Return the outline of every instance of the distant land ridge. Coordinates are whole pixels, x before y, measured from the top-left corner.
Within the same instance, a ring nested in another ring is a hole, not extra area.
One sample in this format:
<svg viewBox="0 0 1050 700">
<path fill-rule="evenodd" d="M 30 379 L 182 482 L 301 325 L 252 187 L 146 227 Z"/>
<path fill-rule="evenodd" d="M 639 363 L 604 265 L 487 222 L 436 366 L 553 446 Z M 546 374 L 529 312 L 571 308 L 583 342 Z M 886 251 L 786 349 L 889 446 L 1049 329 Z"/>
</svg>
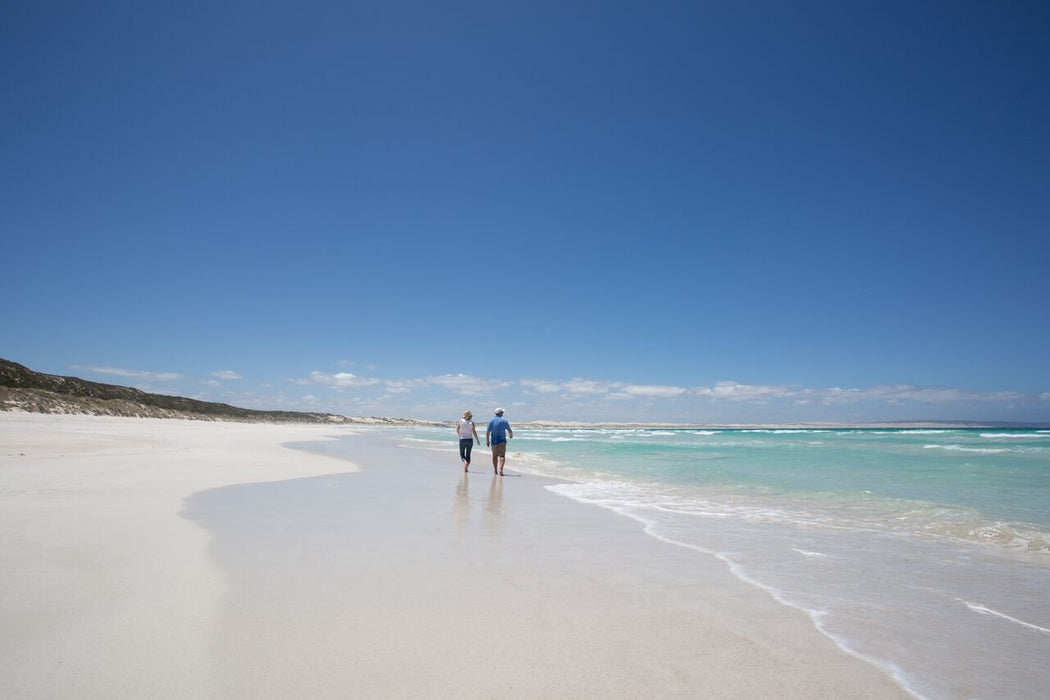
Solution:
<svg viewBox="0 0 1050 700">
<path fill-rule="evenodd" d="M 245 409 L 222 403 L 209 402 L 183 397 L 149 393 L 134 388 L 93 382 L 78 378 L 40 373 L 0 357 L 0 411 L 18 410 L 39 413 L 83 414 L 223 421 L 288 423 L 355 423 L 401 425 L 431 423 L 404 419 L 368 418 L 353 418 L 334 414 L 287 411 L 272 411 Z"/>
</svg>

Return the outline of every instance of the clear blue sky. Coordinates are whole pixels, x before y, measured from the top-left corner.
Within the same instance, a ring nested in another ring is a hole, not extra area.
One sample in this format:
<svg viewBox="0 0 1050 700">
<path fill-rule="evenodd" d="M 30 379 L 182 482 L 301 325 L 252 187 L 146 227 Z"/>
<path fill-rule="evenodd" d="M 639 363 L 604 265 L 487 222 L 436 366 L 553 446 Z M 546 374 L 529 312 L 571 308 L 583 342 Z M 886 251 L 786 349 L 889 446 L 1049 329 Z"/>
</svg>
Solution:
<svg viewBox="0 0 1050 700">
<path fill-rule="evenodd" d="M 646 2 L 162 2 L 4 3 L 0 11 L 0 225 L 3 256 L 0 355 L 35 369 L 247 406 L 453 419 L 466 407 L 485 417 L 500 403 L 512 419 L 658 420 L 708 422 L 909 419 L 1050 420 L 1050 6 L 1043 2 Z"/>
</svg>

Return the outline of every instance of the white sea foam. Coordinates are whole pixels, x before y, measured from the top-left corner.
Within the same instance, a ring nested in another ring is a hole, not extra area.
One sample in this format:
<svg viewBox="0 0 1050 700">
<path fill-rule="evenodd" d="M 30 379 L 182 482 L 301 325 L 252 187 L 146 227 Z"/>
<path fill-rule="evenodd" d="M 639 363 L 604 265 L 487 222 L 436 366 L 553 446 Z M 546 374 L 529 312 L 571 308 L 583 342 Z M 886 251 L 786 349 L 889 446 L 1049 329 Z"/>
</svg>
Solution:
<svg viewBox="0 0 1050 700">
<path fill-rule="evenodd" d="M 805 605 L 789 597 L 779 589 L 754 577 L 728 552 L 712 550 L 662 533 L 659 521 L 642 515 L 638 510 L 627 505 L 610 502 L 602 502 L 580 497 L 571 490 L 572 485 L 552 485 L 545 488 L 576 501 L 595 503 L 621 515 L 628 517 L 641 524 L 644 533 L 658 541 L 713 557 L 723 562 L 737 579 L 766 593 L 780 604 L 800 611 L 809 616 L 815 628 L 831 640 L 846 653 L 883 669 L 892 676 L 904 691 L 917 698 L 923 697 L 914 689 L 910 679 L 899 665 L 890 660 L 861 653 L 845 636 L 831 632 L 825 624 L 829 611 Z"/>
<path fill-rule="evenodd" d="M 940 449 L 948 451 L 954 451 L 981 454 L 997 454 L 1008 453 L 1012 451 L 1010 448 L 978 448 L 961 445 L 951 444 L 946 445 L 936 444 L 928 444 L 923 446 L 924 449 Z"/>
<path fill-rule="evenodd" d="M 746 429 L 739 432 L 746 433 L 782 434 L 797 434 L 820 433 L 832 432 L 825 429 Z"/>
<path fill-rule="evenodd" d="M 980 541 L 984 543 L 997 545 L 1009 550 L 1026 553 L 1045 554 L 1050 553 L 1050 534 L 1038 530 L 1013 523 L 1000 522 L 988 524 L 980 524 L 965 530 L 964 539 Z M 958 533 L 947 533 L 958 537 Z"/>
<path fill-rule="evenodd" d="M 818 530 L 885 531 L 889 529 L 905 532 L 916 532 L 910 525 L 887 518 L 883 512 L 877 510 L 867 513 L 852 511 L 845 513 L 830 509 L 807 509 L 792 503 L 775 504 L 765 500 L 725 494 L 704 497 L 696 493 L 680 494 L 666 492 L 654 485 L 614 479 L 576 482 L 557 485 L 552 490 L 574 500 L 615 509 L 629 509 L 712 520 L 730 520 L 755 523 L 772 523 Z"/>
<path fill-rule="evenodd" d="M 538 476 L 564 480 L 573 476 L 573 472 L 567 470 L 556 461 L 538 453 L 530 452 L 514 452 L 508 455 L 507 464 L 517 471 Z"/>
<path fill-rule="evenodd" d="M 973 543 L 1019 554 L 1043 556 L 1050 552 L 1050 534 L 1035 526 L 997 521 L 991 522 L 972 509 L 880 499 L 850 502 L 779 500 L 726 493 L 708 493 L 669 491 L 657 484 L 629 481 L 610 475 L 596 480 L 590 479 L 561 484 L 551 490 L 574 500 L 610 508 L 638 510 L 717 521 L 733 521 L 760 524 L 776 524 L 811 531 L 869 533 L 888 533 L 924 539 L 937 538 Z M 539 460 L 526 470 L 546 476 L 573 478 L 552 461 Z"/>
<path fill-rule="evenodd" d="M 1034 438 L 1040 439 L 1045 438 L 1050 438 L 1050 432 L 1042 434 L 1038 433 L 1024 433 L 981 433 L 981 438 L 995 439 L 1026 440 Z"/>
<path fill-rule="evenodd" d="M 958 599 L 965 604 L 965 606 L 976 613 L 998 617 L 1017 624 L 1040 632 L 1046 634 L 1050 634 L 1050 629 L 1018 619 L 980 604 Z"/>
<path fill-rule="evenodd" d="M 800 548 L 796 546 L 792 546 L 792 550 L 806 557 L 817 558 L 824 558 L 828 556 L 828 555 L 822 553 L 805 550 Z"/>
</svg>

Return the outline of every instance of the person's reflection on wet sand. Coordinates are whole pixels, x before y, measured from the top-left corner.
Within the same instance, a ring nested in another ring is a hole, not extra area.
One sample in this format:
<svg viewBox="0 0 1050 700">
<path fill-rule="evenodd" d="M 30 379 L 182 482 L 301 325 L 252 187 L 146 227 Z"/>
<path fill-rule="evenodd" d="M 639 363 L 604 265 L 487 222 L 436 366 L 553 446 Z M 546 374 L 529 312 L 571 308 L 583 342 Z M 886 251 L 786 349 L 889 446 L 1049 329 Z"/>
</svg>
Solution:
<svg viewBox="0 0 1050 700">
<path fill-rule="evenodd" d="M 501 523 L 502 513 L 502 497 L 503 479 L 497 475 L 493 475 L 489 489 L 488 496 L 486 500 L 485 517 L 486 528 L 494 533 L 498 529 Z"/>
<path fill-rule="evenodd" d="M 452 511 L 455 528 L 457 537 L 461 537 L 469 515 L 469 508 L 468 475 L 465 471 L 457 485 L 455 495 Z"/>
</svg>

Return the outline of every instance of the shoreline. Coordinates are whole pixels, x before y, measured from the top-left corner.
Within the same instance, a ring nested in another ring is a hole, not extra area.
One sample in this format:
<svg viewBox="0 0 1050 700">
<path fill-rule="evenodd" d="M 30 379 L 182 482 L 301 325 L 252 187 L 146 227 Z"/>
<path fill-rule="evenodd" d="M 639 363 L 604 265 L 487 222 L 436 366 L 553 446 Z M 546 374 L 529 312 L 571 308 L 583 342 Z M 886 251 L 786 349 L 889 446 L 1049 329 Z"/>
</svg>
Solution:
<svg viewBox="0 0 1050 700">
<path fill-rule="evenodd" d="M 883 671 L 844 652 L 814 627 L 808 617 L 735 578 L 722 564 L 656 548 L 634 522 L 550 493 L 541 477 L 492 478 L 482 450 L 465 478 L 454 455 L 397 448 L 394 430 L 0 414 L 0 473 L 3 479 L 4 582 L 3 689 L 18 696 L 286 697 L 290 695 L 398 697 L 599 697 L 727 695 L 742 697 L 909 697 Z"/>
<path fill-rule="evenodd" d="M 761 430 L 955 430 L 980 430 L 984 429 L 1029 430 L 1050 429 L 1050 424 L 1036 423 L 1008 423 L 965 421 L 909 421 L 841 423 L 828 422 L 796 423 L 719 424 L 711 423 L 658 423 L 624 422 L 587 423 L 577 422 L 534 421 L 522 421 L 514 424 L 524 428 L 615 429 L 715 430 L 734 431 Z"/>
</svg>

